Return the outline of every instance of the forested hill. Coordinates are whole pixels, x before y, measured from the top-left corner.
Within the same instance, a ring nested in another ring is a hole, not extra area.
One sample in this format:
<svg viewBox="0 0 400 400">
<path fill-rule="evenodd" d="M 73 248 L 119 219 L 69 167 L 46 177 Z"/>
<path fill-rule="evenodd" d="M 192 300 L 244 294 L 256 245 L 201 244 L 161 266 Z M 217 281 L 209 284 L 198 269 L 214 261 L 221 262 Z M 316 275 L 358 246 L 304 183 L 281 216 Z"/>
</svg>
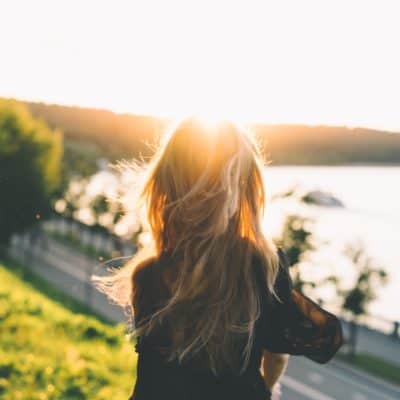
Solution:
<svg viewBox="0 0 400 400">
<path fill-rule="evenodd" d="M 257 134 L 264 146 L 265 153 L 274 164 L 332 165 L 357 163 L 362 164 L 400 164 L 400 134 L 360 128 L 352 129 L 341 127 L 289 125 L 255 125 L 251 127 Z M 52 126 L 60 128 L 64 133 L 66 138 L 96 143 L 112 159 L 123 157 L 137 156 L 139 154 L 150 155 L 158 136 L 168 126 L 168 121 L 152 117 L 123 114 L 117 114 L 110 111 L 34 103 L 26 103 L 33 114 L 42 118 Z"/>
<path fill-rule="evenodd" d="M 318 126 L 286 125 L 260 125 L 252 127 L 265 144 L 264 148 L 267 154 L 275 164 L 329 165 L 348 164 L 400 164 L 400 133 L 394 133 L 363 128 L 357 128 Z"/>
</svg>

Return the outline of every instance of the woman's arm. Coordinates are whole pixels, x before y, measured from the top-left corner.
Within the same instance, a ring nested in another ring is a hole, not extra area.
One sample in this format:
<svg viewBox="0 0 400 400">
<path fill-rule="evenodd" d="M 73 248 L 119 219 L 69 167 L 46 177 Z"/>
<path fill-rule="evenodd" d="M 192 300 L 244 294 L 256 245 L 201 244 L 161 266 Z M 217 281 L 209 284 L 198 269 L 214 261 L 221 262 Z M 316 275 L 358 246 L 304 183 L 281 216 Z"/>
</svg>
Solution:
<svg viewBox="0 0 400 400">
<path fill-rule="evenodd" d="M 289 358 L 289 354 L 284 354 L 274 353 L 264 350 L 263 355 L 262 367 L 263 375 L 264 380 L 268 388 L 272 391 L 274 386 L 278 381 L 285 371 L 287 367 Z"/>
</svg>

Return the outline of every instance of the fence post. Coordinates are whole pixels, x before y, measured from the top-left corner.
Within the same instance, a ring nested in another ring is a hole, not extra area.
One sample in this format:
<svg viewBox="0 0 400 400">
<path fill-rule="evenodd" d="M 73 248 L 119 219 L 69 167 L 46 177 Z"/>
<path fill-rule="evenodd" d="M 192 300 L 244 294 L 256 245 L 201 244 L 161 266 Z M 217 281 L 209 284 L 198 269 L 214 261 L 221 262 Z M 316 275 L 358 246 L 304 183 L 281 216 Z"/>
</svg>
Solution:
<svg viewBox="0 0 400 400">
<path fill-rule="evenodd" d="M 393 324 L 393 328 L 392 337 L 396 339 L 399 339 L 399 329 L 400 323 L 397 321 L 396 320 Z"/>
<path fill-rule="evenodd" d="M 358 325 L 353 318 L 350 322 L 349 327 L 349 343 L 348 356 L 350 359 L 354 359 L 356 355 L 357 339 L 358 329 Z"/>
</svg>

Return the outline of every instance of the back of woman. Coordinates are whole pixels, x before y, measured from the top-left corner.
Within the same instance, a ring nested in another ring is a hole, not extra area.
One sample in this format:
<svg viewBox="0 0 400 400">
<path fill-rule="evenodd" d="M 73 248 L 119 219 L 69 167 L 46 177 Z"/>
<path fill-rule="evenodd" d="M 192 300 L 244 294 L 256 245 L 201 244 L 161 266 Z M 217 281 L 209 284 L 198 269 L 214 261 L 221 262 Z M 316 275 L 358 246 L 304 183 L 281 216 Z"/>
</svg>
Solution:
<svg viewBox="0 0 400 400">
<path fill-rule="evenodd" d="M 152 235 L 152 245 L 145 248 L 124 268 L 112 277 L 98 278 L 97 283 L 113 300 L 133 310 L 137 342 L 136 349 L 139 355 L 136 386 L 131 398 L 136 400 L 167 399 L 267 399 L 286 364 L 272 360 L 287 360 L 282 354 L 302 354 L 318 362 L 327 362 L 335 353 L 342 343 L 341 327 L 338 320 L 292 288 L 284 253 L 265 235 L 262 225 L 265 194 L 260 153 L 250 134 L 229 122 L 208 125 L 191 117 L 176 126 L 150 164 L 148 176 L 141 195 L 146 201 L 148 221 Z M 259 373 L 263 355 L 264 359 L 264 377 Z"/>
<path fill-rule="evenodd" d="M 179 362 L 177 359 L 168 361 L 169 350 L 184 333 L 195 336 L 198 331 L 197 320 L 201 318 L 202 310 L 196 310 L 192 304 L 183 305 L 180 311 L 187 320 L 186 327 L 177 329 L 174 317 L 166 317 L 158 329 L 154 329 L 147 335 L 143 335 L 138 338 L 136 349 L 139 355 L 137 382 L 134 399 L 170 398 L 185 399 L 219 399 L 268 398 L 268 392 L 259 371 L 261 359 L 261 346 L 255 343 L 247 367 L 241 375 L 240 370 L 244 363 L 243 353 L 246 343 L 246 336 L 241 333 L 231 334 L 230 345 L 231 358 L 236 363 L 233 367 L 227 363 L 221 366 L 216 374 L 211 370 L 207 351 L 203 348 Z M 165 304 L 170 295 L 165 279 L 172 266 L 171 262 L 172 256 L 165 254 L 161 259 L 148 261 L 142 264 L 140 269 L 135 275 L 135 284 L 137 289 L 134 302 L 137 311 L 135 317 L 137 324 L 144 320 Z"/>
</svg>

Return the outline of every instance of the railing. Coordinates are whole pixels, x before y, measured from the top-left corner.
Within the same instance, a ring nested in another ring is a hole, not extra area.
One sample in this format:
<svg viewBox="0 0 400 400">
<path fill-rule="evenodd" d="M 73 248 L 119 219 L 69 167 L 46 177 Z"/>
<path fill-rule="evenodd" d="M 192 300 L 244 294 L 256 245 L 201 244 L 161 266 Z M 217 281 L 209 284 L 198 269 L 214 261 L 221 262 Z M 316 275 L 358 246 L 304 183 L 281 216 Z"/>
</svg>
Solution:
<svg viewBox="0 0 400 400">
<path fill-rule="evenodd" d="M 136 249 L 132 242 L 128 240 L 124 240 L 119 237 L 108 232 L 104 229 L 89 226 L 71 218 L 56 215 L 44 222 L 40 225 L 36 226 L 36 230 L 42 230 L 56 239 L 64 239 L 70 242 L 69 244 L 77 247 L 77 250 L 85 253 L 98 259 L 111 258 L 117 256 L 121 256 L 130 255 L 136 251 Z"/>
</svg>

